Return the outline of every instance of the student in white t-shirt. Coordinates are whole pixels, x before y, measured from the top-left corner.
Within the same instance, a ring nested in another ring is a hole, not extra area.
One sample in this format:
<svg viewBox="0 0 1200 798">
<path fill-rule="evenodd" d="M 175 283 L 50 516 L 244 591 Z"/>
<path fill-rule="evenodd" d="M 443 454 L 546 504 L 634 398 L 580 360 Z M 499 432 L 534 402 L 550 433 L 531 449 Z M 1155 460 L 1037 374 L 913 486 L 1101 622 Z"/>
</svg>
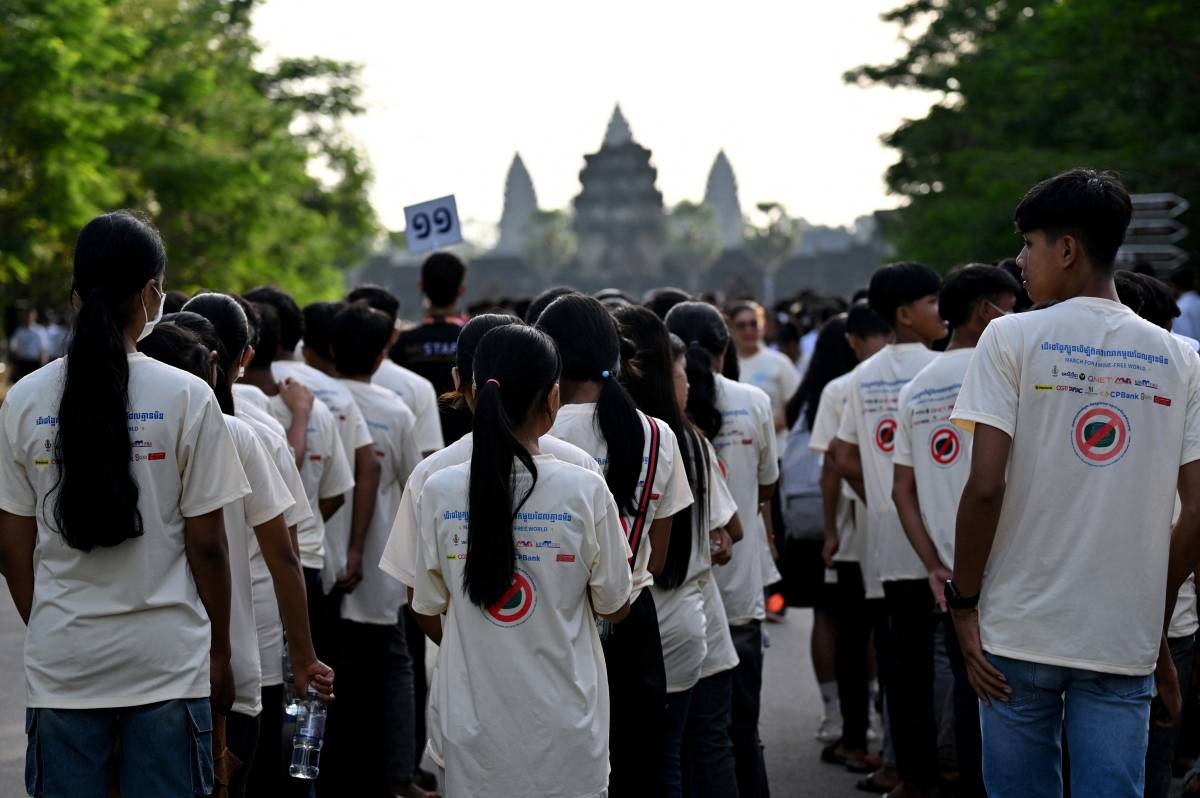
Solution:
<svg viewBox="0 0 1200 798">
<path fill-rule="evenodd" d="M 415 418 L 400 398 L 387 389 L 371 384 L 371 378 L 385 356 L 393 325 L 384 314 L 364 305 L 348 306 L 342 303 L 317 303 L 306 308 L 306 334 L 327 342 L 334 368 L 365 419 L 373 439 L 373 452 L 381 468 L 378 491 L 370 519 L 361 537 L 351 536 L 347 551 L 361 553 L 363 579 L 342 597 L 338 637 L 344 688 L 329 718 L 330 749 L 324 758 L 320 777 L 322 788 L 344 793 L 353 785 L 372 793 L 387 792 L 387 724 L 384 698 L 388 682 L 389 645 L 404 596 L 404 586 L 377 567 L 406 481 L 420 458 L 415 436 Z"/>
<path fill-rule="evenodd" d="M 788 431 L 785 414 L 785 407 L 800 385 L 801 377 L 794 363 L 786 356 L 765 345 L 762 339 L 765 326 L 765 311 L 757 302 L 736 302 L 727 309 L 737 353 L 740 381 L 760 388 L 770 397 L 777 440 L 777 451 L 782 455 L 786 442 Z"/>
<path fill-rule="evenodd" d="M 230 655 L 230 575 L 222 508 L 250 491 L 212 389 L 201 380 L 136 352 L 136 345 L 161 317 L 166 256 L 160 236 L 148 221 L 121 210 L 95 218 L 84 227 L 76 241 L 72 293 L 78 309 L 68 355 L 13 385 L 0 409 L 0 553 L 9 590 L 27 628 L 24 651 L 27 698 L 27 786 L 47 798 L 90 795 L 115 777 L 124 795 L 184 795 L 213 788 L 211 695 L 214 708 L 227 711 L 235 695 Z"/>
<path fill-rule="evenodd" d="M 596 797 L 608 795 L 609 694 L 595 615 L 615 624 L 627 616 L 632 582 L 618 508 L 601 476 L 541 453 L 538 440 L 549 430 L 558 407 L 560 360 L 548 335 L 515 323 L 494 329 L 482 338 L 475 354 L 476 423 L 470 463 L 442 469 L 427 480 L 416 503 L 420 526 L 413 608 L 424 631 L 438 643 L 440 730 L 444 745 L 446 798 L 499 795 Z"/>
<path fill-rule="evenodd" d="M 892 501 L 893 456 L 899 391 L 938 354 L 927 347 L 945 335 L 946 325 L 938 314 L 939 275 L 927 266 L 909 261 L 880 267 L 873 275 L 869 287 L 868 304 L 895 332 L 894 342 L 857 367 L 848 389 L 847 402 L 838 433 L 836 465 L 842 478 L 861 484 L 867 512 L 868 548 L 876 560 L 885 595 L 888 639 L 881 648 L 891 736 L 901 780 L 900 795 L 924 795 L 938 788 L 938 769 L 931 681 L 925 678 L 922 664 L 929 653 L 905 642 L 923 640 L 933 619 L 924 567 L 909 544 Z"/>
<path fill-rule="evenodd" d="M 759 388 L 727 379 L 720 374 L 725 357 L 732 357 L 730 334 L 718 310 L 706 303 L 688 302 L 674 306 L 665 319 L 668 329 L 687 344 L 688 416 L 713 444 L 736 502 L 744 537 L 734 548 L 732 562 L 717 569 L 715 577 L 722 597 L 739 662 L 732 674 L 730 732 L 734 750 L 738 789 L 740 795 L 760 795 L 766 790 L 767 780 L 758 726 L 760 710 L 763 652 L 762 621 L 765 617 L 763 563 L 767 548 L 766 529 L 762 518 L 779 477 L 770 399 Z"/>
<path fill-rule="evenodd" d="M 1157 721 L 1171 724 L 1181 707 L 1180 691 L 1164 635 L 1177 591 L 1200 556 L 1200 364 L 1193 349 L 1117 302 L 1111 268 L 1131 215 L 1130 197 L 1113 174 L 1078 168 L 1039 183 L 1024 196 L 1014 216 L 1025 243 L 1018 259 L 1031 298 L 1053 307 L 995 320 L 981 336 L 951 418 L 974 431 L 972 468 L 962 495 L 956 527 L 954 578 L 946 589 L 971 683 L 980 697 L 985 787 L 993 797 L 1061 794 L 1060 745 L 1065 725 L 1071 760 L 1072 795 L 1142 796 L 1152 690 L 1158 682 Z M 1172 536 L 1168 534 L 1176 485 L 1183 510 Z"/>
<path fill-rule="evenodd" d="M 619 381 L 621 346 L 615 320 L 597 300 L 583 295 L 566 295 L 552 302 L 540 316 L 537 326 L 555 341 L 563 361 L 562 393 L 564 403 L 550 432 L 592 454 L 605 471 L 607 485 L 617 503 L 633 555 L 632 563 L 633 592 L 629 617 L 603 639 L 613 705 L 610 754 L 612 759 L 611 789 L 614 795 L 662 792 L 662 759 L 666 730 L 666 675 L 655 600 L 648 589 L 666 561 L 673 516 L 693 502 L 676 435 L 667 424 L 641 413 Z"/>
<path fill-rule="evenodd" d="M 438 397 L 432 382 L 413 371 L 402 367 L 389 358 L 383 361 L 371 381 L 394 392 L 403 399 L 416 418 L 416 440 L 423 458 L 444 447 L 439 414 Z M 346 296 L 346 303 L 363 303 L 386 314 L 391 320 L 394 326 L 390 347 L 396 343 L 400 333 L 397 323 L 399 300 L 393 293 L 382 287 L 373 285 L 359 285 Z"/>
<path fill-rule="evenodd" d="M 950 273 L 944 282 L 939 296 L 939 313 L 952 330 L 947 349 L 921 371 L 899 393 L 895 440 L 893 497 L 905 534 L 926 570 L 928 597 L 926 613 L 937 610 L 937 626 L 947 622 L 944 591 L 953 561 L 953 531 L 960 497 L 969 471 L 971 444 L 970 436 L 950 423 L 950 415 L 977 341 L 990 322 L 1012 312 L 1020 286 L 1004 269 L 975 263 Z M 954 694 L 956 748 L 959 777 L 956 788 L 963 797 L 985 796 L 982 779 L 977 699 L 966 678 L 962 658 L 951 626 L 943 635 L 955 677 Z M 928 698 L 932 700 L 936 635 L 933 624 L 922 629 L 925 637 L 901 640 L 897 643 L 922 653 L 921 682 L 929 685 Z"/>
<path fill-rule="evenodd" d="M 405 783 L 409 782 L 428 738 L 427 751 L 435 764 L 444 769 L 437 690 L 430 690 L 428 713 L 429 723 L 424 722 L 423 701 L 417 701 L 417 712 L 414 718 L 412 701 L 405 706 L 400 696 L 416 693 L 415 684 L 423 681 L 424 669 L 414 674 L 413 662 L 424 662 L 424 648 L 411 650 L 411 660 L 400 641 L 412 642 L 405 628 L 410 622 L 403 618 L 397 625 L 390 669 L 393 686 L 388 692 L 392 702 L 390 714 L 391 741 L 416 738 L 416 749 L 407 750 L 393 742 L 390 748 L 390 769 L 394 794 L 405 795 Z M 470 462 L 474 434 L 469 432 L 449 446 L 422 460 L 411 474 L 402 494 L 399 509 L 379 565 L 382 570 L 407 586 L 410 600 L 415 583 L 416 549 L 419 532 L 416 499 L 422 492 L 426 480 L 445 468 Z M 456 363 L 451 372 L 457 393 L 456 402 L 473 411 L 475 393 L 472 361 L 479 341 L 487 332 L 498 327 L 522 323 L 514 315 L 484 314 L 473 318 L 461 329 L 456 348 Z M 539 448 L 560 460 L 604 475 L 594 458 L 579 448 L 547 434 L 539 438 Z M 424 641 L 424 634 L 418 629 L 417 639 Z M 430 683 L 437 683 L 436 668 Z"/>
<path fill-rule="evenodd" d="M 823 541 L 805 556 L 817 558 L 817 566 L 806 572 L 810 581 L 824 584 L 824 568 L 834 568 L 837 578 L 829 595 L 820 596 L 823 606 L 814 609 L 813 653 L 814 669 L 820 680 L 819 655 L 823 644 L 829 651 L 824 655 L 833 661 L 834 685 L 820 683 L 826 713 L 817 736 L 826 745 L 821 754 L 822 762 L 844 765 L 853 772 L 871 772 L 880 766 L 879 760 L 867 751 L 870 713 L 868 671 L 869 641 L 882 616 L 882 586 L 868 591 L 864 578 L 863 535 L 856 533 L 865 523 L 865 508 L 834 468 L 837 430 L 840 424 L 854 367 L 884 347 L 891 340 L 892 330 L 866 305 L 856 305 L 846 315 L 834 317 L 822 326 L 808 371 L 794 400 L 797 417 L 810 430 L 809 449 L 822 454 L 821 486 L 823 511 Z M 823 642 L 817 635 L 822 621 L 832 626 Z"/>
</svg>

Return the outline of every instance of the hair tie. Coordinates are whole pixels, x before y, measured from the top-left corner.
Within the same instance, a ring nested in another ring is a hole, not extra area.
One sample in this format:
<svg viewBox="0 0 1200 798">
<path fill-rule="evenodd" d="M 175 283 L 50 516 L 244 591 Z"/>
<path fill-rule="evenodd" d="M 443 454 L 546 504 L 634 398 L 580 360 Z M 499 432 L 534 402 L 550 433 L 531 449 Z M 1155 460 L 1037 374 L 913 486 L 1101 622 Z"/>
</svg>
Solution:
<svg viewBox="0 0 1200 798">
<path fill-rule="evenodd" d="M 606 370 L 605 370 L 601 372 L 601 377 L 604 379 L 608 379 L 611 375 L 610 376 L 610 371 Z"/>
<path fill-rule="evenodd" d="M 494 378 L 491 378 L 486 381 L 486 384 L 494 385 L 499 389 L 501 386 L 498 380 Z"/>
</svg>

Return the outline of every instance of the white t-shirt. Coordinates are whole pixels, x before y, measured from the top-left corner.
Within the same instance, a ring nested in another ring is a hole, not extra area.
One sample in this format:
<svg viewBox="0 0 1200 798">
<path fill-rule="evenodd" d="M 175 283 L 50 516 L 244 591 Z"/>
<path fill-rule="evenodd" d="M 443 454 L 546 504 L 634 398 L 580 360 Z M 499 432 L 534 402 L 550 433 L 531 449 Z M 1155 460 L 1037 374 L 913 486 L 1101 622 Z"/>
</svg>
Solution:
<svg viewBox="0 0 1200 798">
<path fill-rule="evenodd" d="M 778 413 L 783 409 L 799 387 L 802 378 L 795 365 L 786 355 L 760 344 L 759 350 L 749 358 L 738 357 L 741 382 L 753 385 L 766 392 L 771 402 L 772 413 Z M 776 431 L 777 451 L 781 457 L 786 444 L 787 429 Z"/>
<path fill-rule="evenodd" d="M 469 463 L 473 449 L 473 433 L 468 432 L 458 440 L 421 461 L 411 474 L 401 496 L 400 506 L 379 564 L 380 568 L 411 589 L 416 583 L 416 549 L 420 535 L 420 520 L 417 514 L 417 498 L 422 494 L 425 483 L 430 477 L 452 466 Z M 561 461 L 592 471 L 603 478 L 603 473 L 593 457 L 576 446 L 545 434 L 539 440 L 539 450 Z M 444 766 L 438 717 L 438 692 L 435 687 L 437 674 L 436 666 L 430 681 L 428 715 L 429 752 L 435 761 Z M 625 556 L 627 561 L 631 555 L 626 541 Z"/>
<path fill-rule="evenodd" d="M 275 433 L 287 439 L 287 430 L 268 410 L 270 398 L 260 389 L 256 386 L 243 383 L 234 383 L 232 391 L 237 412 L 269 428 Z"/>
<path fill-rule="evenodd" d="M 1058 666 L 1140 676 L 1153 671 L 1161 632 L 1173 502 L 1180 466 L 1200 458 L 1200 358 L 1187 346 L 1118 303 L 1098 298 L 1073 298 L 1050 308 L 995 320 L 986 328 L 969 366 L 952 418 L 971 429 L 978 422 L 1012 435 L 1006 486 L 994 542 L 984 573 L 979 609 L 982 645 L 992 654 Z"/>
<path fill-rule="evenodd" d="M 313 402 L 306 431 L 306 451 L 300 474 L 306 498 L 311 511 L 310 517 L 300 524 L 297 531 L 302 567 L 319 570 L 324 567 L 326 525 L 319 508 L 320 500 L 350 493 L 354 486 L 353 468 L 346 455 L 333 414 L 323 402 Z M 293 417 L 291 412 L 280 396 L 270 397 L 267 407 L 272 417 L 285 428 L 290 428 Z"/>
<path fill-rule="evenodd" d="M 722 427 L 713 443 L 724 470 L 727 485 L 736 503 L 738 515 L 743 529 L 743 539 L 734 546 L 732 561 L 714 571 L 729 622 L 738 625 L 765 618 L 763 570 L 762 558 L 767 547 L 765 525 L 759 509 L 759 486 L 774 484 L 780 478 L 770 400 L 764 392 L 750 385 L 732 381 L 720 375 L 714 375 L 716 383 L 716 406 L 722 416 Z"/>
<path fill-rule="evenodd" d="M 912 579 L 926 579 L 927 574 L 904 532 L 891 497 L 893 482 L 893 453 L 895 446 L 899 391 L 923 368 L 939 355 L 920 343 L 890 344 L 852 371 L 853 376 L 837 438 L 859 447 L 867 504 L 866 511 L 867 549 L 874 558 L 880 580 L 884 582 Z"/>
<path fill-rule="evenodd" d="M 228 543 L 231 580 L 231 605 L 230 618 L 231 660 L 235 683 L 235 698 L 232 708 L 234 712 L 254 716 L 261 712 L 262 664 L 252 590 L 250 555 L 252 545 L 257 546 L 254 527 L 281 515 L 295 503 L 294 499 L 265 446 L 250 425 L 235 417 L 223 416 L 238 452 L 242 466 L 251 487 L 251 493 L 224 506 L 224 522 Z"/>
<path fill-rule="evenodd" d="M 390 390 L 402 398 L 415 417 L 416 429 L 415 434 L 419 451 L 424 452 L 438 451 L 445 446 L 441 430 L 436 390 L 430 381 L 416 373 L 397 364 L 386 357 L 372 378 L 372 382 Z"/>
<path fill-rule="evenodd" d="M 974 348 L 961 348 L 941 353 L 900 391 L 893 463 L 913 468 L 922 520 L 944 567 L 953 568 L 955 527 L 959 502 L 970 471 L 972 437 L 949 420 Z"/>
<path fill-rule="evenodd" d="M 692 541 L 689 559 L 683 582 L 675 589 L 663 589 L 656 585 L 651 586 L 657 612 L 666 674 L 668 694 L 691 689 L 701 677 L 702 669 L 707 657 L 708 617 L 711 612 L 706 612 L 702 582 L 712 581 L 712 565 L 709 532 L 726 526 L 738 510 L 726 484 L 715 451 L 707 440 L 697 435 L 706 450 L 708 490 L 704 502 L 694 502 L 691 507 L 691 529 Z M 724 637 L 729 638 L 728 626 L 724 625 Z M 676 526 L 672 535 L 682 532 Z"/>
<path fill-rule="evenodd" d="M 601 476 L 546 455 L 536 456 L 537 482 L 513 524 L 519 560 L 512 589 L 503 601 L 486 610 L 470 602 L 461 588 L 467 548 L 467 517 L 470 464 L 440 470 L 427 480 L 417 502 L 420 528 L 413 610 L 426 615 L 446 614 L 438 657 L 438 707 L 446 776 L 446 795 L 454 798 L 502 796 L 603 796 L 608 782 L 609 699 L 604 658 L 592 611 L 609 614 L 623 607 L 631 592 L 631 577 L 618 510 Z M 518 464 L 513 477 L 516 491 L 522 495 L 529 485 L 529 474 Z M 551 546 L 530 548 L 522 545 L 539 539 L 551 541 Z"/>
<path fill-rule="evenodd" d="M 630 602 L 637 600 L 641 590 L 653 584 L 653 577 L 648 570 L 652 547 L 650 531 L 652 521 L 669 517 L 694 503 L 676 436 L 665 422 L 654 419 L 660 433 L 657 468 L 655 473 L 640 546 L 635 554 L 633 566 L 633 595 Z M 608 447 L 595 419 L 596 404 L 592 403 L 562 405 L 550 431 L 553 436 L 571 443 L 592 455 L 600 466 L 606 471 Z M 650 459 L 644 455 L 642 469 L 634 496 L 634 503 L 640 502 Z M 642 422 L 646 453 L 650 438 L 650 418 L 637 410 Z M 634 519 L 623 516 L 622 522 L 628 530 Z"/>
<path fill-rule="evenodd" d="M 341 618 L 356 622 L 393 626 L 405 597 L 404 585 L 380 569 L 379 565 L 391 527 L 397 514 L 404 485 L 420 460 L 414 432 L 416 419 L 405 404 L 393 393 L 379 386 L 345 379 L 344 384 L 352 393 L 361 410 L 374 439 L 375 455 L 381 467 L 378 494 L 363 548 L 361 583 L 343 598 L 341 605 Z M 349 539 L 341 541 L 330 538 L 338 573 L 343 572 Z"/>
<path fill-rule="evenodd" d="M 138 507 L 144 524 L 144 534 L 113 547 L 98 547 L 87 553 L 68 546 L 54 526 L 52 492 L 60 479 L 53 452 L 66 360 L 57 360 L 12 386 L 0 408 L 0 509 L 15 515 L 37 518 L 33 602 L 25 640 L 24 662 L 29 707 L 71 709 L 111 708 L 209 696 L 210 624 L 186 558 L 184 519 L 205 515 L 247 494 L 250 488 L 211 387 L 199 379 L 139 353 L 129 354 L 129 430 L 132 447 L 132 474 L 139 487 Z"/>
<path fill-rule="evenodd" d="M 325 403 L 337 423 L 339 435 L 352 473 L 355 469 L 355 450 L 372 444 L 372 438 L 362 414 L 350 393 L 341 382 L 306 364 L 295 360 L 274 361 L 271 365 L 273 375 L 278 382 L 290 377 L 312 390 L 317 399 Z M 341 552 L 340 559 L 330 550 L 329 542 L 333 540 L 349 541 L 353 501 L 352 489 L 347 491 L 344 504 L 325 523 L 326 543 L 322 579 L 322 590 L 329 594 L 341 572 L 337 563 L 341 562 L 344 568 L 345 550 Z"/>
</svg>

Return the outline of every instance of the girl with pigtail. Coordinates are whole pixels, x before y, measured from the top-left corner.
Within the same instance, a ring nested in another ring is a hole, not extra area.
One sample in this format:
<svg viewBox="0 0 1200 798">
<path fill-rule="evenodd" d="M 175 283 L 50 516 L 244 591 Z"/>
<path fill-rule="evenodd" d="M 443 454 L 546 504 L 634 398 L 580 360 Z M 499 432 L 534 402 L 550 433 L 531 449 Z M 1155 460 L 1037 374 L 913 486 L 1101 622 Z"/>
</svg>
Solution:
<svg viewBox="0 0 1200 798">
<path fill-rule="evenodd" d="M 550 338 L 537 330 L 511 323 L 491 330 L 479 341 L 474 360 L 474 420 L 470 461 L 439 470 L 428 478 L 415 501 L 418 522 L 412 607 L 425 633 L 438 644 L 437 724 L 445 766 L 445 795 L 451 798 L 503 795 L 538 796 L 606 796 L 609 752 L 609 703 L 604 656 L 593 615 L 618 623 L 628 614 L 631 585 L 628 553 L 617 507 L 600 475 L 543 453 L 538 441 L 552 426 L 559 407 L 560 359 Z"/>
<path fill-rule="evenodd" d="M 669 550 L 673 517 L 694 502 L 677 436 L 669 424 L 642 413 L 619 379 L 623 344 L 614 318 L 596 299 L 582 295 L 566 295 L 554 301 L 539 317 L 537 327 L 555 340 L 563 361 L 562 406 L 551 432 L 590 453 L 605 471 L 606 482 L 618 506 L 632 556 L 630 562 L 633 584 L 630 617 L 612 629 L 604 641 L 613 716 L 611 740 L 612 769 L 611 796 L 664 796 L 663 761 L 667 729 L 667 679 L 655 600 L 648 589 L 663 572 Z M 626 357 L 636 354 L 633 343 L 625 341 Z"/>
</svg>

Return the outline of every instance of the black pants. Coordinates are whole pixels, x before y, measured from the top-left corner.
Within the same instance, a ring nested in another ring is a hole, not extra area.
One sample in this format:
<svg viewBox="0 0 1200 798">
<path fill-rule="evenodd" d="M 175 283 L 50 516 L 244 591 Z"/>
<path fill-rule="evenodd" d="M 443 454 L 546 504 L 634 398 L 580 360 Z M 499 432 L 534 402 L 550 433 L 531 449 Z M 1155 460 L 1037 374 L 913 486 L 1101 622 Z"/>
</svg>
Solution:
<svg viewBox="0 0 1200 798">
<path fill-rule="evenodd" d="M 426 666 L 426 638 L 411 609 L 407 604 L 400 610 L 404 615 L 404 632 L 411 664 L 412 678 L 413 713 L 414 771 L 418 770 L 427 741 L 426 714 L 428 703 L 428 688 Z"/>
<path fill-rule="evenodd" d="M 954 677 L 953 706 L 954 704 L 956 741 L 959 776 L 956 795 L 960 798 L 986 798 L 982 772 L 982 748 L 978 698 L 968 681 L 965 663 L 952 619 L 947 615 L 942 622 L 947 626 L 945 636 L 947 651 Z"/>
<path fill-rule="evenodd" d="M 643 590 L 632 606 L 629 615 L 613 627 L 603 644 L 610 692 L 611 719 L 610 732 L 610 798 L 659 798 L 665 794 L 662 769 L 666 730 L 666 677 L 656 609 L 650 590 Z"/>
<path fill-rule="evenodd" d="M 231 712 L 226 717 L 226 743 L 229 750 L 242 764 L 234 774 L 228 789 L 229 798 L 243 798 L 246 794 L 249 775 L 253 767 L 258 743 L 260 727 L 260 717 Z"/>
<path fill-rule="evenodd" d="M 731 637 L 740 662 L 732 672 L 732 691 L 730 735 L 734 751 L 736 776 L 740 798 L 769 798 L 769 791 L 759 727 L 763 662 L 763 640 L 760 620 L 730 627 Z"/>
<path fill-rule="evenodd" d="M 888 704 L 891 738 L 900 774 L 905 784 L 915 788 L 930 789 L 938 783 L 937 731 L 933 697 L 934 667 L 935 602 L 926 579 L 885 582 L 884 589 L 888 617 L 889 655 L 885 659 L 887 669 L 885 686 Z"/>
<path fill-rule="evenodd" d="M 319 659 L 333 667 L 334 643 L 332 636 L 336 628 L 341 594 L 337 590 L 330 596 L 325 595 L 322 588 L 321 569 L 303 568 L 310 628 L 314 649 Z"/>
<path fill-rule="evenodd" d="M 729 734 L 732 686 L 732 670 L 726 670 L 699 680 L 693 689 L 692 698 L 685 724 L 682 759 L 684 779 L 684 795 L 690 798 L 738 798 L 734 753 Z"/>
<path fill-rule="evenodd" d="M 415 624 L 406 623 L 407 606 L 402 606 L 399 610 L 396 624 L 392 627 L 389 638 L 387 683 L 388 759 L 388 772 L 390 783 L 395 784 L 412 781 L 424 742 L 422 738 L 420 749 L 416 748 L 414 729 L 417 712 L 413 701 L 414 663 L 409 652 L 407 629 Z M 419 666 L 424 676 L 424 664 L 423 659 Z M 424 706 L 419 714 L 424 717 Z"/>
<path fill-rule="evenodd" d="M 873 631 L 880 638 L 886 623 L 886 613 L 883 600 L 866 598 L 862 573 L 859 564 L 851 562 L 836 562 L 835 566 L 837 573 L 836 600 L 832 606 L 837 634 L 835 662 L 839 699 L 843 721 L 842 745 L 851 750 L 864 752 L 867 748 L 867 733 L 870 715 L 868 673 L 870 642 Z"/>
<path fill-rule="evenodd" d="M 343 620 L 338 625 L 337 701 L 329 707 L 322 761 L 318 782 L 318 795 L 330 798 L 352 795 L 364 798 L 382 798 L 389 795 L 387 773 L 388 762 L 386 689 L 392 625 L 366 624 Z"/>
<path fill-rule="evenodd" d="M 246 782 L 246 795 L 250 798 L 262 798 L 266 796 L 279 796 L 283 798 L 308 798 L 311 786 L 309 781 L 290 778 L 288 773 L 291 751 L 291 742 L 285 735 L 283 724 L 284 685 L 275 685 L 262 688 L 263 710 L 259 717 L 257 745 L 252 765 L 248 770 Z"/>
</svg>

